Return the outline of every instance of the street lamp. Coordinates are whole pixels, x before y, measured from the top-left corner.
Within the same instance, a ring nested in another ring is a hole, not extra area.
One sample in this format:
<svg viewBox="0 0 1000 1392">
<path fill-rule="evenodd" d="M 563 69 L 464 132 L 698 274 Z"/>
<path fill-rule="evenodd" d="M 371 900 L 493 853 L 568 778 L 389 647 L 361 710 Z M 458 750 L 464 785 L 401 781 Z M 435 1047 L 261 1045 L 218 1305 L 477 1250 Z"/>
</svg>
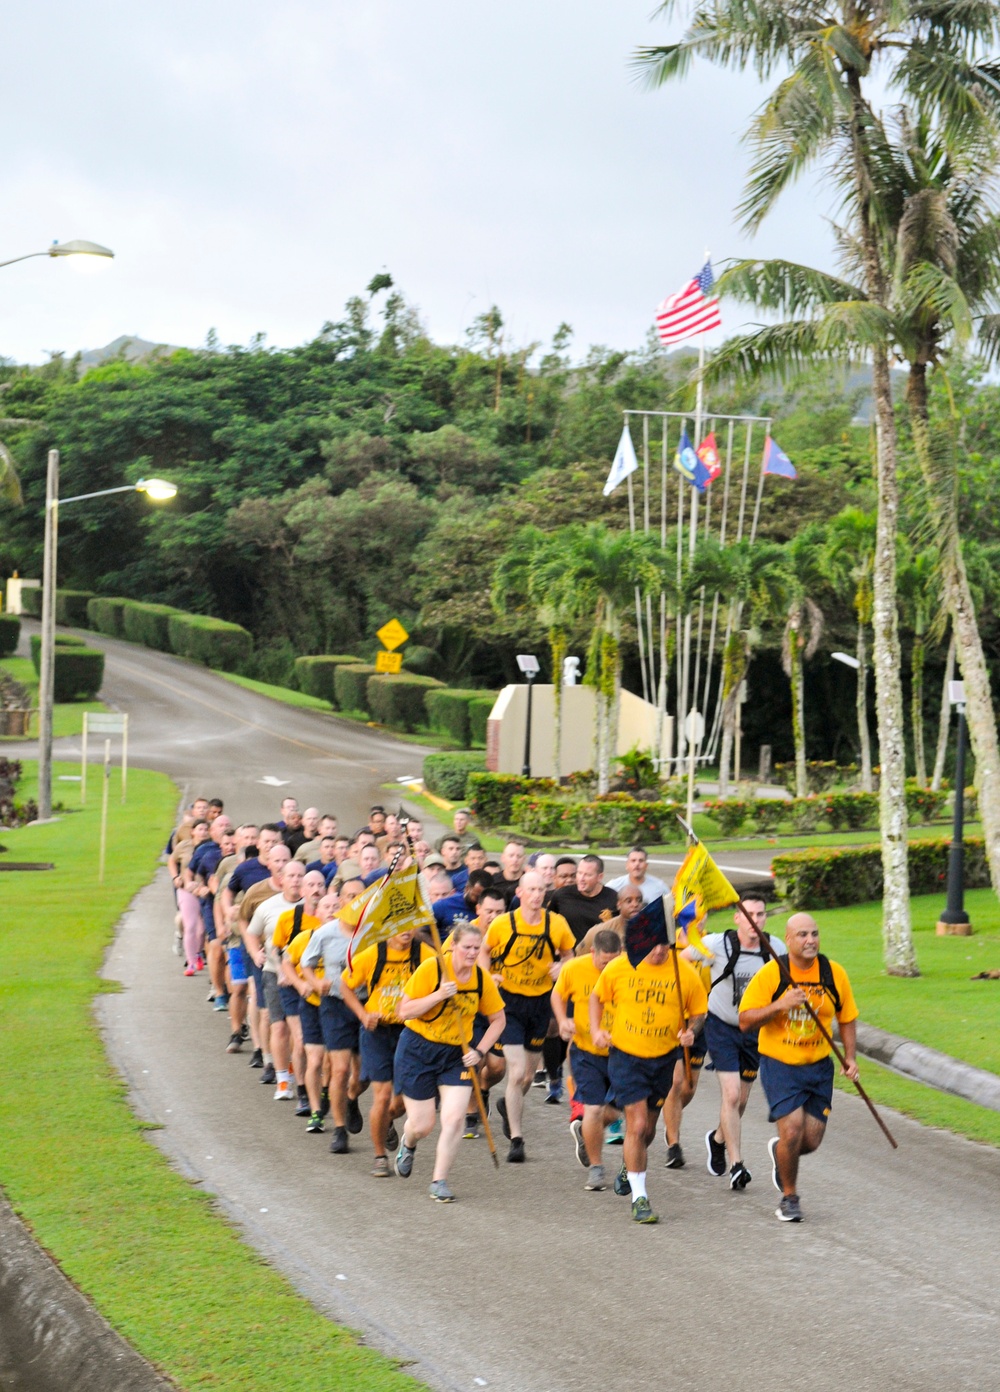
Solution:
<svg viewBox="0 0 1000 1392">
<path fill-rule="evenodd" d="M 524 758 L 521 776 L 530 777 L 531 750 L 532 698 L 533 683 L 539 672 L 540 665 L 536 656 L 527 654 L 518 654 L 517 659 L 518 667 L 526 679 L 528 688 L 525 733 Z"/>
<path fill-rule="evenodd" d="M 59 499 L 59 450 L 52 449 L 48 454 L 44 540 L 39 687 L 39 763 L 38 820 L 45 821 L 52 817 L 52 749 L 54 670 L 54 641 L 59 507 L 71 503 L 126 492 L 141 492 L 154 501 L 166 501 L 176 496 L 176 486 L 163 479 L 141 479 L 134 484 L 120 486 Z"/>
<path fill-rule="evenodd" d="M 947 905 L 936 925 L 936 933 L 940 936 L 967 936 L 972 934 L 970 919 L 964 908 L 964 854 L 963 833 L 964 811 L 964 775 L 966 732 L 964 682 L 952 680 L 949 684 L 949 703 L 957 708 L 957 729 L 953 831 L 949 852 L 947 882 Z"/>
<path fill-rule="evenodd" d="M 29 253 L 0 262 L 0 268 L 25 260 L 43 256 L 52 257 L 63 257 L 77 255 L 86 255 L 113 259 L 114 255 L 113 251 L 96 243 L 79 239 L 64 243 L 53 242 L 50 247 L 42 251 Z"/>
</svg>

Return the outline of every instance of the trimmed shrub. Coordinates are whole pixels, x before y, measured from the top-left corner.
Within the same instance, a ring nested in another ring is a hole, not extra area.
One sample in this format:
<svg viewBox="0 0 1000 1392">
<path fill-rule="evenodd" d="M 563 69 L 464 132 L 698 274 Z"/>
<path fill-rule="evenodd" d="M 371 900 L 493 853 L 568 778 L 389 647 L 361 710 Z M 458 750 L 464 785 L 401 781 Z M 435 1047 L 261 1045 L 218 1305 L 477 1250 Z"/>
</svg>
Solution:
<svg viewBox="0 0 1000 1392">
<path fill-rule="evenodd" d="M 487 726 L 489 717 L 495 703 L 495 697 L 490 696 L 485 698 L 479 697 L 470 701 L 468 706 L 470 742 L 473 746 L 479 745 L 485 747 L 487 740 Z"/>
<path fill-rule="evenodd" d="M 466 689 L 437 688 L 426 691 L 425 706 L 429 723 L 432 729 L 450 736 L 460 748 L 468 748 L 471 742 L 471 731 L 469 709 L 471 702 L 482 698 L 482 691 Z"/>
<path fill-rule="evenodd" d="M 9 656 L 15 652 L 19 642 L 21 626 L 20 618 L 16 615 L 3 613 L 0 617 L 0 656 Z"/>
<path fill-rule="evenodd" d="M 40 586 L 34 587 L 24 587 L 21 591 L 21 609 L 23 615 L 37 619 L 41 619 L 42 590 Z"/>
<path fill-rule="evenodd" d="M 403 671 L 414 675 L 434 677 L 440 677 L 443 672 L 443 663 L 438 653 L 433 649 L 417 644 L 412 644 L 404 649 L 402 663 Z"/>
<path fill-rule="evenodd" d="M 339 710 L 368 713 L 367 683 L 370 678 L 377 674 L 374 665 L 355 663 L 337 666 L 334 676 L 335 704 Z"/>
<path fill-rule="evenodd" d="M 100 690 L 103 681 L 105 657 L 103 652 L 76 645 L 57 645 L 54 654 L 54 677 L 53 690 L 55 703 L 69 702 L 79 699 L 92 699 Z"/>
<path fill-rule="evenodd" d="M 835 761 L 806 761 L 807 788 L 810 793 L 825 792 L 837 779 L 841 770 Z M 774 782 L 794 793 L 796 786 L 796 767 L 794 762 L 774 764 Z"/>
<path fill-rule="evenodd" d="M 556 797 L 539 796 L 534 794 L 522 795 L 512 798 L 511 821 L 519 831 L 532 836 L 561 836 L 567 841 L 577 841 L 585 839 L 580 830 L 586 804 L 582 802 L 568 802 Z"/>
<path fill-rule="evenodd" d="M 346 665 L 357 665 L 359 661 L 358 657 L 342 655 L 314 655 L 295 658 L 294 668 L 299 690 L 311 696 L 328 701 L 334 707 L 338 705 L 335 689 L 335 675 L 338 667 Z"/>
<path fill-rule="evenodd" d="M 964 821 L 974 821 L 978 819 L 978 793 L 975 787 L 968 787 L 964 790 L 963 809 Z"/>
<path fill-rule="evenodd" d="M 88 624 L 90 628 L 107 636 L 118 638 L 125 637 L 123 622 L 123 610 L 128 601 L 122 598 L 95 597 L 88 601 L 87 608 Z"/>
<path fill-rule="evenodd" d="M 466 791 L 471 807 L 477 818 L 485 826 L 501 826 L 510 824 L 512 817 L 512 800 L 520 795 L 550 796 L 558 790 L 555 780 L 548 778 L 526 778 L 520 775 L 503 775 L 486 772 L 469 774 Z"/>
<path fill-rule="evenodd" d="M 411 675 L 388 675 L 376 674 L 367 680 L 367 707 L 375 721 L 410 733 L 425 724 L 427 719 L 425 696 L 428 689 L 442 685 L 433 678 Z"/>
<path fill-rule="evenodd" d="M 776 833 L 780 824 L 790 817 L 790 803 L 779 799 L 756 799 L 752 804 L 752 812 L 755 828 L 759 833 L 767 835 Z"/>
<path fill-rule="evenodd" d="M 85 640 L 70 635 L 56 634 L 54 638 L 54 646 L 57 652 L 61 649 L 70 648 L 77 650 L 87 647 Z M 33 634 L 29 638 L 31 658 L 36 674 L 40 673 L 41 635 Z"/>
<path fill-rule="evenodd" d="M 750 814 L 754 804 L 744 801 L 725 799 L 705 801 L 704 806 L 706 812 L 716 823 L 722 836 L 726 837 L 736 835 Z"/>
<path fill-rule="evenodd" d="M 251 634 L 241 626 L 208 616 L 179 613 L 175 612 L 168 617 L 168 636 L 173 652 L 210 667 L 225 671 L 241 671 L 253 652 L 253 639 Z"/>
<path fill-rule="evenodd" d="M 172 652 L 168 626 L 170 617 L 181 612 L 171 606 L 130 600 L 125 600 L 122 610 L 122 625 L 125 638 L 162 652 Z"/>
<path fill-rule="evenodd" d="M 778 895 L 795 909 L 818 909 L 881 900 L 883 888 L 881 849 L 877 844 L 863 847 L 837 848 L 814 848 L 790 851 L 773 859 L 772 870 Z M 910 893 L 916 895 L 943 892 L 946 886 L 949 839 L 910 842 L 908 856 Z M 982 838 L 966 838 L 964 842 L 964 884 L 967 889 L 988 887 L 991 881 Z"/>
<path fill-rule="evenodd" d="M 566 802 L 561 799 L 529 793 L 512 798 L 511 820 L 524 834 L 540 836 L 560 836 L 567 840 L 622 844 L 642 844 L 662 841 L 670 831 L 680 804 L 659 801 L 639 801 L 627 796 L 613 797 L 587 802 Z"/>
<path fill-rule="evenodd" d="M 939 819 L 943 811 L 947 796 L 946 791 L 936 791 L 921 788 L 915 784 L 908 784 L 905 791 L 906 804 L 909 819 L 914 820 L 923 825 Z"/>
<path fill-rule="evenodd" d="M 879 797 L 877 793 L 858 793 L 826 794 L 823 799 L 825 806 L 825 819 L 833 831 L 875 828 L 878 824 L 879 814 Z"/>
<path fill-rule="evenodd" d="M 64 590 L 56 589 L 56 621 L 63 625 L 87 628 L 89 624 L 88 615 L 88 604 L 95 596 L 91 591 Z"/>
<path fill-rule="evenodd" d="M 475 772 L 485 772 L 485 760 L 483 754 L 464 752 L 433 753 L 424 758 L 423 779 L 425 787 L 431 792 L 450 801 L 463 801 L 466 796 L 466 785 L 469 774 Z"/>
</svg>

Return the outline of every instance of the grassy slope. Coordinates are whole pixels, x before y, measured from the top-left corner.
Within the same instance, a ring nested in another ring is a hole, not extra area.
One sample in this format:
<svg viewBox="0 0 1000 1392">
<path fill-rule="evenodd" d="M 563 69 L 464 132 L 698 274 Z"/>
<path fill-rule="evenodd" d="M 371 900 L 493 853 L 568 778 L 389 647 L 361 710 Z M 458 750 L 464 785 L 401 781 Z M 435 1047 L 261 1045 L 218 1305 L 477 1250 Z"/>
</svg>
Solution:
<svg viewBox="0 0 1000 1392">
<path fill-rule="evenodd" d="M 74 736 L 82 733 L 84 712 L 102 712 L 110 709 L 100 701 L 55 704 L 53 712 L 53 732 L 55 738 Z M 11 676 L 28 690 L 32 708 L 38 706 L 38 678 L 30 658 L 5 657 L 0 664 Z M 10 744 L 11 750 L 9 757 L 16 757 L 17 738 L 0 740 L 0 751 Z M 37 716 L 32 721 L 32 729 L 35 730 Z M 38 737 L 36 731 L 30 738 Z"/>
<path fill-rule="evenodd" d="M 418 1386 L 386 1359 L 358 1345 L 353 1335 L 326 1320 L 245 1245 L 204 1194 L 175 1173 L 156 1149 L 147 1144 L 106 1059 L 92 1016 L 91 1001 L 101 986 L 96 974 L 116 921 L 153 870 L 177 801 L 173 785 L 161 775 L 136 769 L 130 776 L 128 807 L 110 800 L 108 871 L 104 887 L 95 884 L 99 807 L 70 813 L 54 825 L 2 831 L 11 860 L 54 860 L 55 872 L 9 872 L 0 879 L 5 909 L 0 929 L 4 966 L 1 991 L 6 1076 L 23 1084 L 4 1088 L 0 1097 L 0 1183 L 42 1244 L 120 1332 L 182 1387 L 244 1392 L 249 1386 L 303 1392 L 348 1385 L 360 1392 L 405 1392 Z"/>
</svg>

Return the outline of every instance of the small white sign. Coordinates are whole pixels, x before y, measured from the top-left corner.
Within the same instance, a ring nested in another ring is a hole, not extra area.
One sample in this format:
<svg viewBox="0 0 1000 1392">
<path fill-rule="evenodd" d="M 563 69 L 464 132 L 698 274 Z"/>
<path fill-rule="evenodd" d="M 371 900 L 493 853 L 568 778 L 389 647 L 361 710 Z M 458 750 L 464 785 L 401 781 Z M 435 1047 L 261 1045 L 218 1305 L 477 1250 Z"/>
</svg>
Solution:
<svg viewBox="0 0 1000 1392">
<path fill-rule="evenodd" d="M 85 717 L 87 721 L 88 732 L 92 734 L 122 734 L 126 727 L 127 716 L 119 713 L 100 713 L 86 712 Z"/>
<path fill-rule="evenodd" d="M 693 710 L 687 716 L 685 722 L 685 733 L 689 744 L 700 745 L 705 732 L 705 721 L 700 712 Z"/>
</svg>

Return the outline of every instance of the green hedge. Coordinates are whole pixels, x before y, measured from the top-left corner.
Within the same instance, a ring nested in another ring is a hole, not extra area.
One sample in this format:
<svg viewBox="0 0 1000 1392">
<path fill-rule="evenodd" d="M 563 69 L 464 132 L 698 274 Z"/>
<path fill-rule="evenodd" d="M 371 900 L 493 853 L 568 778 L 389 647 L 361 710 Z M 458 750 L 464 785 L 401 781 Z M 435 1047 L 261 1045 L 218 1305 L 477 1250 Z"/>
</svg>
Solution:
<svg viewBox="0 0 1000 1392">
<path fill-rule="evenodd" d="M 442 674 L 444 665 L 439 655 L 436 651 L 425 646 L 411 643 L 407 645 L 402 654 L 402 671 L 410 674 L 433 677 L 438 677 Z"/>
<path fill-rule="evenodd" d="M 452 738 L 460 748 L 467 749 L 472 741 L 470 715 L 470 706 L 475 701 L 483 701 L 482 690 L 439 688 L 428 690 L 425 699 L 426 712 L 431 728 Z M 490 697 L 490 707 L 495 698 Z"/>
<path fill-rule="evenodd" d="M 488 827 L 504 826 L 510 824 L 512 817 L 512 801 L 516 796 L 532 794 L 542 797 L 555 794 L 558 784 L 551 778 L 528 778 L 518 775 L 507 775 L 487 773 L 469 773 L 466 791 L 471 806 L 481 824 Z"/>
<path fill-rule="evenodd" d="M 0 656 L 9 656 L 15 652 L 19 642 L 21 626 L 20 618 L 16 615 L 3 613 L 0 617 Z"/>
<path fill-rule="evenodd" d="M 377 675 L 374 665 L 359 663 L 338 666 L 334 675 L 335 704 L 339 710 L 368 713 L 367 683 L 370 677 Z"/>
<path fill-rule="evenodd" d="M 54 655 L 54 677 L 53 690 L 55 703 L 69 702 L 79 699 L 92 699 L 100 691 L 103 681 L 105 656 L 103 652 L 76 645 L 56 645 Z"/>
<path fill-rule="evenodd" d="M 181 612 L 168 605 L 127 600 L 122 607 L 122 624 L 125 637 L 129 640 L 163 652 L 172 652 L 169 635 L 169 618 Z"/>
<path fill-rule="evenodd" d="M 105 635 L 117 638 L 124 638 L 123 611 L 128 601 L 122 598 L 94 597 L 87 604 L 88 627 Z"/>
<path fill-rule="evenodd" d="M 335 690 L 335 675 L 338 667 L 346 665 L 357 665 L 359 660 L 356 656 L 338 655 L 314 655 L 297 657 L 294 663 L 294 671 L 299 690 L 311 696 L 328 701 L 334 707 L 338 705 Z"/>
<path fill-rule="evenodd" d="M 614 796 L 588 802 L 567 802 L 561 799 L 528 793 L 512 798 L 511 815 L 513 825 L 529 836 L 559 836 L 568 841 L 585 841 L 606 844 L 648 844 L 669 840 L 677 825 L 676 814 L 683 809 L 679 803 L 660 801 L 639 801 L 626 796 Z"/>
<path fill-rule="evenodd" d="M 489 717 L 495 703 L 495 697 L 491 696 L 487 698 L 479 698 L 469 702 L 468 710 L 469 714 L 470 742 L 473 746 L 478 745 L 485 747 L 487 740 L 487 725 Z"/>
<path fill-rule="evenodd" d="M 773 834 L 781 827 L 790 827 L 795 834 L 811 834 L 823 823 L 832 831 L 874 829 L 879 826 L 879 795 L 872 793 L 829 793 L 802 799 L 711 800 L 704 803 L 705 810 L 717 824 L 723 837 L 737 835 L 743 827 L 759 834 Z M 940 816 L 947 797 L 946 791 L 934 792 L 911 785 L 906 787 L 906 803 L 910 821 L 926 825 Z"/>
<path fill-rule="evenodd" d="M 794 850 L 775 857 L 771 864 L 778 896 L 795 909 L 822 909 L 880 900 L 883 892 L 881 849 L 878 845 L 862 847 Z M 949 839 L 910 842 L 908 860 L 910 893 L 916 895 L 943 893 L 946 886 Z M 964 884 L 967 889 L 988 887 L 991 881 L 982 838 L 966 838 L 964 842 Z"/>
<path fill-rule="evenodd" d="M 407 674 L 393 675 L 377 674 L 369 677 L 367 684 L 367 707 L 374 720 L 394 728 L 410 732 L 425 724 L 427 719 L 425 697 L 428 690 L 443 685 L 433 678 Z"/>
<path fill-rule="evenodd" d="M 482 754 L 465 752 L 450 752 L 427 755 L 423 764 L 423 781 L 427 790 L 451 801 L 465 800 L 468 775 L 472 773 L 485 772 L 485 759 Z"/>
<path fill-rule="evenodd" d="M 806 761 L 807 788 L 811 794 L 825 791 L 842 776 L 842 768 L 834 761 Z M 775 784 L 785 787 L 790 793 L 796 790 L 796 767 L 794 762 L 788 763 L 774 763 L 773 771 Z M 844 766 L 845 773 L 848 766 Z"/>
<path fill-rule="evenodd" d="M 208 616 L 179 613 L 174 613 L 168 617 L 168 634 L 171 647 L 175 653 L 218 670 L 236 672 L 242 671 L 253 652 L 253 639 L 251 634 L 241 626 Z"/>
<path fill-rule="evenodd" d="M 42 590 L 41 586 L 21 588 L 21 609 L 23 615 L 37 619 L 41 619 Z"/>
<path fill-rule="evenodd" d="M 56 621 L 62 625 L 87 628 L 89 624 L 88 615 L 88 604 L 95 596 L 91 591 L 66 590 L 56 589 Z"/>
<path fill-rule="evenodd" d="M 54 646 L 57 652 L 61 649 L 70 648 L 78 650 L 87 646 L 85 640 L 69 635 L 58 634 L 54 634 Z M 40 673 L 41 638 L 40 634 L 32 634 L 29 640 L 31 658 L 36 674 Z"/>
</svg>

